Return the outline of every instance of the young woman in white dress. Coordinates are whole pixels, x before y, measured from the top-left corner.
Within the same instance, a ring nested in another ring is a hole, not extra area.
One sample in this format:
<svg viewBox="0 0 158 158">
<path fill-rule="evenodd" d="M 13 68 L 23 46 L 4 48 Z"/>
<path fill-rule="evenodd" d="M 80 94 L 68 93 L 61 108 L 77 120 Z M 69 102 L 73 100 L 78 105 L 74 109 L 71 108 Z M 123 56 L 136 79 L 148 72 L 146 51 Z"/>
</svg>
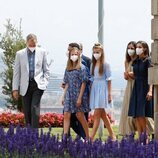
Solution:
<svg viewBox="0 0 158 158">
<path fill-rule="evenodd" d="M 132 65 L 133 61 L 137 58 L 136 51 L 136 42 L 132 41 L 130 42 L 129 42 L 126 49 L 125 66 L 124 79 L 127 80 L 127 85 L 125 90 L 123 102 L 122 107 L 120 118 L 119 129 L 119 134 L 124 136 L 127 135 L 128 135 L 136 131 L 135 123 L 133 118 L 128 116 L 129 104 L 130 99 L 133 87 L 134 82 L 134 78 L 130 75 L 133 70 L 132 69 Z"/>
</svg>

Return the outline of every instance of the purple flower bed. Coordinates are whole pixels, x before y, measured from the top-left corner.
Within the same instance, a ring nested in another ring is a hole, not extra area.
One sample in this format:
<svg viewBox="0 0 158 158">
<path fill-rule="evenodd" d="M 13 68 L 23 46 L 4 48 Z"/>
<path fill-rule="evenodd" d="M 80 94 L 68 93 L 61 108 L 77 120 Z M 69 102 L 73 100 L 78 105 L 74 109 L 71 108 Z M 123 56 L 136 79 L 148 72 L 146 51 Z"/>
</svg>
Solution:
<svg viewBox="0 0 158 158">
<path fill-rule="evenodd" d="M 117 158 L 158 158 L 158 141 L 151 141 L 146 145 L 144 145 L 145 136 L 143 134 L 140 140 L 134 140 L 134 137 L 132 135 L 122 139 L 121 141 L 117 141 L 113 142 L 109 139 L 103 143 L 101 140 L 96 140 L 95 142 L 87 141 L 83 141 L 77 137 L 74 141 L 71 137 L 63 136 L 61 141 L 59 140 L 59 136 L 55 136 L 51 135 L 51 127 L 47 133 L 44 133 L 42 129 L 39 131 L 36 129 L 31 129 L 30 127 L 24 128 L 19 126 L 15 128 L 11 125 L 9 129 L 6 133 L 3 128 L 0 128 L 0 157 L 5 158 L 62 158 Z"/>
</svg>

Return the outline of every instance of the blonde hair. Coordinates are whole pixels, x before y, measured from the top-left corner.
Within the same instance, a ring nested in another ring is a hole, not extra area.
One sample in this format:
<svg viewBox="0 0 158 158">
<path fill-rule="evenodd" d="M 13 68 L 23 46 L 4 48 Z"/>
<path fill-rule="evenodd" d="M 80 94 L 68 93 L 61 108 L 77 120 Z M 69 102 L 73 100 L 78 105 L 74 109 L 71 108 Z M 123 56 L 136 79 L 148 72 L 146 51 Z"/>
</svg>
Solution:
<svg viewBox="0 0 158 158">
<path fill-rule="evenodd" d="M 69 53 L 69 57 L 68 58 L 66 70 L 70 71 L 73 70 L 77 69 L 77 70 L 81 68 L 81 58 L 79 54 L 78 56 L 78 60 L 76 62 L 75 66 L 73 66 L 73 61 L 70 59 L 71 55 L 71 51 L 77 51 L 75 50 L 79 51 L 78 48 L 74 48 L 76 47 L 72 48 L 72 49 Z"/>
<path fill-rule="evenodd" d="M 104 59 L 105 61 L 104 57 L 105 59 L 104 55 L 105 57 L 104 52 L 103 45 L 99 43 L 95 43 L 92 49 L 92 50 L 96 49 L 100 49 L 101 51 L 100 63 L 99 68 L 99 75 L 103 75 L 104 69 Z M 92 75 L 94 75 L 94 71 L 96 64 L 97 61 L 96 60 L 93 55 L 92 53 L 92 72 L 91 70 Z"/>
</svg>

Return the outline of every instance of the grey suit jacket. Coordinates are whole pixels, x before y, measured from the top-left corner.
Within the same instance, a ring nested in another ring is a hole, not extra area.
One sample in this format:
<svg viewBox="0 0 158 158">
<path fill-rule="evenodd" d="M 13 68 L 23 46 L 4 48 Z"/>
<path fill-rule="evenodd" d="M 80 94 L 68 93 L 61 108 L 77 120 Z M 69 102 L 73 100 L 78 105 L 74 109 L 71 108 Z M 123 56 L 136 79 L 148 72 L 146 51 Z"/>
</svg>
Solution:
<svg viewBox="0 0 158 158">
<path fill-rule="evenodd" d="M 20 95 L 24 96 L 26 93 L 28 88 L 29 82 L 29 66 L 28 61 L 27 48 L 24 48 L 16 53 L 15 63 L 13 73 L 12 91 L 17 90 L 21 91 L 20 92 Z M 49 76 L 50 76 L 49 67 L 48 61 L 47 58 L 48 53 L 43 49 L 38 47 L 36 47 L 35 58 L 35 74 L 34 78 L 37 84 L 39 89 L 44 90 L 47 88 Z"/>
</svg>

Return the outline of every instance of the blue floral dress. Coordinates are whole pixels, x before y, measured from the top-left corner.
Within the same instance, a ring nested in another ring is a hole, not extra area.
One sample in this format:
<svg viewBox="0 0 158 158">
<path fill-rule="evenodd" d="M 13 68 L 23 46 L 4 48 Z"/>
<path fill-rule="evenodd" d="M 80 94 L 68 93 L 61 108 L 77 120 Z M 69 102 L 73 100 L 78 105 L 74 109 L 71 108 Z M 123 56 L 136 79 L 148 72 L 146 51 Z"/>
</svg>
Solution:
<svg viewBox="0 0 158 158">
<path fill-rule="evenodd" d="M 89 80 L 89 74 L 87 68 L 83 65 L 82 64 L 81 69 L 77 70 L 65 71 L 64 80 L 65 84 L 68 84 L 68 89 L 66 93 L 66 95 L 64 107 L 64 112 L 76 113 L 77 112 L 88 112 L 90 111 L 89 106 L 89 94 L 87 90 L 85 90 L 82 98 L 82 102 L 80 107 L 77 107 L 77 100 L 80 93 L 81 86 L 83 82 L 86 82 L 86 85 Z"/>
</svg>

